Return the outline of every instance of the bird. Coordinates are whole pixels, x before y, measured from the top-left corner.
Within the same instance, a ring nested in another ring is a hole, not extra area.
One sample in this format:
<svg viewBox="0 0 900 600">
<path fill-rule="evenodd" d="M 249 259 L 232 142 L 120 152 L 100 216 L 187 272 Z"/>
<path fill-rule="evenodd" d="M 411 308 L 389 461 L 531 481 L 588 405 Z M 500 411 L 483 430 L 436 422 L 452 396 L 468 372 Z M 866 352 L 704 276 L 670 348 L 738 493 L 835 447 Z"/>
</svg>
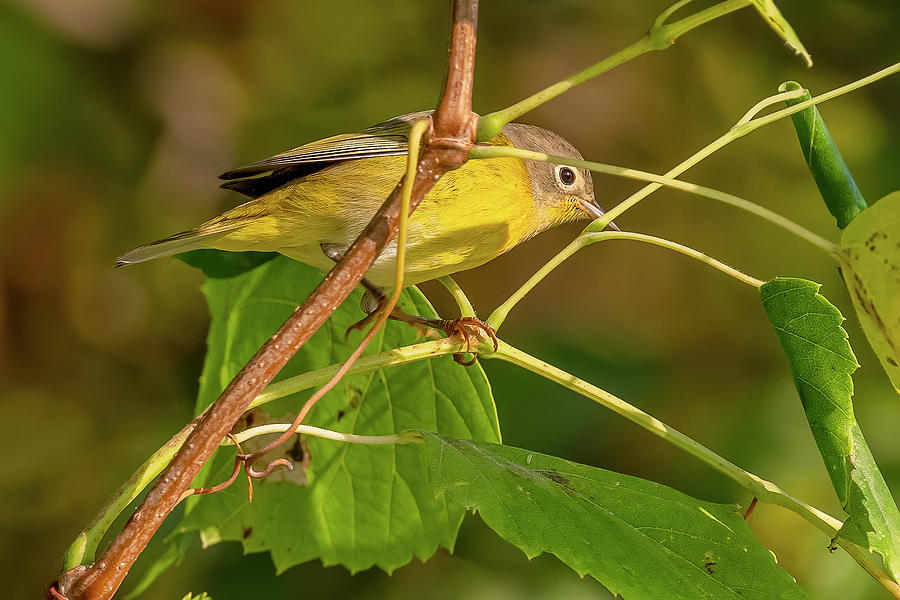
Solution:
<svg viewBox="0 0 900 600">
<path fill-rule="evenodd" d="M 118 267 L 199 249 L 274 252 L 327 271 L 355 240 L 405 173 L 411 124 L 433 112 L 429 110 L 397 116 L 357 132 L 328 137 L 223 173 L 221 187 L 238 192 L 251 199 L 198 226 L 131 250 L 115 259 Z M 482 265 L 543 231 L 564 223 L 601 217 L 604 213 L 595 198 L 590 171 L 563 164 L 505 157 L 472 160 L 442 176 L 408 220 L 403 286 L 409 286 Z M 578 150 L 556 132 L 512 121 L 486 144 L 540 152 L 561 157 L 583 160 Z M 397 239 L 392 240 L 367 271 L 361 283 L 366 289 L 360 308 L 369 315 L 347 331 L 367 325 L 387 299 L 385 291 L 396 283 Z M 389 317 L 419 328 L 443 330 L 449 336 L 460 332 L 468 343 L 474 329 L 482 329 L 498 347 L 494 330 L 476 318 L 466 317 L 457 320 L 431 319 L 408 315 L 396 307 Z"/>
<path fill-rule="evenodd" d="M 427 116 L 430 110 L 398 116 L 355 133 L 330 136 L 222 174 L 222 187 L 245 195 L 251 199 L 192 229 L 140 246 L 116 258 L 117 267 L 198 249 L 275 252 L 326 271 L 352 243 L 405 173 L 408 138 L 412 123 Z M 539 233 L 563 223 L 603 216 L 603 211 L 595 199 L 590 171 L 569 166 L 507 157 L 472 160 L 443 176 L 409 219 L 404 287 L 480 266 Z M 512 122 L 486 144 L 518 148 L 582 160 L 581 154 L 560 135 L 540 127 Z M 397 249 L 395 238 L 366 272 L 367 283 L 387 289 L 394 284 Z"/>
</svg>

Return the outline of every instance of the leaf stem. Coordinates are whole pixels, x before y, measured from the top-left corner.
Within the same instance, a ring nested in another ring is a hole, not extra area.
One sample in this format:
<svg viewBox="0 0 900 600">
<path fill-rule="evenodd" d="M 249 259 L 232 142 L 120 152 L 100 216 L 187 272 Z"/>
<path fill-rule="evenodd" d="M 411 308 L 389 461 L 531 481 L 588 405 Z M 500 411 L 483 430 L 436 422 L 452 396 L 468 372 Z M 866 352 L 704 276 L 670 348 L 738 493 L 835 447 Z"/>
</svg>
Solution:
<svg viewBox="0 0 900 600">
<path fill-rule="evenodd" d="M 503 127 L 510 122 L 581 83 L 608 71 L 630 60 L 653 50 L 649 36 L 645 36 L 623 49 L 580 72 L 554 84 L 504 109 L 487 114 L 479 118 L 477 141 L 486 141 L 499 134 Z"/>
<path fill-rule="evenodd" d="M 649 32 L 632 44 L 595 64 L 524 99 L 504 109 L 487 114 L 479 119 L 477 137 L 477 141 L 486 141 L 499 134 L 503 126 L 575 86 L 604 73 L 643 54 L 668 48 L 682 35 L 710 21 L 748 5 L 748 0 L 727 0 L 668 25 L 663 24 L 665 19 L 687 3 L 683 0 L 676 3 L 661 14 L 655 21 Z"/>
<path fill-rule="evenodd" d="M 749 123 L 741 124 L 748 130 L 740 132 L 741 136 L 763 126 L 816 105 L 835 98 L 900 72 L 900 62 L 893 64 L 870 75 L 824 93 L 802 102 L 756 119 Z"/>
<path fill-rule="evenodd" d="M 98 547 L 103 538 L 116 519 L 161 472 L 171 461 L 195 427 L 198 421 L 205 411 L 175 435 L 141 465 L 130 477 L 108 500 L 90 524 L 80 532 L 64 553 L 61 566 L 63 570 L 67 571 L 81 565 L 93 562 Z"/>
<path fill-rule="evenodd" d="M 487 320 L 488 325 L 497 331 L 505 320 L 512 308 L 557 267 L 579 250 L 584 247 L 583 234 L 574 240 L 552 258 L 536 272 L 506 300 L 493 311 Z"/>
<path fill-rule="evenodd" d="M 830 536 L 834 535 L 842 525 L 841 521 L 811 506 L 793 498 L 774 484 L 742 469 L 696 441 L 645 412 L 604 390 L 501 341 L 498 349 L 492 356 L 521 367 L 557 383 L 591 400 L 616 413 L 649 432 L 665 440 L 698 459 L 750 491 L 762 501 L 781 505 L 799 514 Z"/>
<path fill-rule="evenodd" d="M 683 7 L 690 3 L 692 0 L 680 0 L 666 9 L 658 15 L 653 24 L 652 29 L 658 29 L 662 27 L 667 19 Z"/>
<path fill-rule="evenodd" d="M 476 317 L 476 313 L 474 308 L 470 301 L 462 289 L 454 279 L 449 275 L 439 277 L 437 281 L 449 292 L 456 302 L 459 308 L 461 317 Z"/>
<path fill-rule="evenodd" d="M 311 436 L 348 443 L 367 445 L 390 445 L 408 443 L 421 438 L 411 432 L 404 432 L 399 434 L 383 435 L 360 435 L 335 431 L 308 425 L 299 425 L 292 433 Z M 291 429 L 291 423 L 274 423 L 247 429 L 233 435 L 237 443 L 242 443 L 255 437 L 277 433 L 282 433 Z M 229 439 L 222 441 L 221 446 L 231 446 L 235 444 Z"/>
<path fill-rule="evenodd" d="M 750 5 L 750 0 L 726 0 L 720 3 L 699 11 L 670 24 L 659 23 L 655 23 L 649 34 L 654 43 L 655 49 L 662 49 L 674 44 L 678 38 L 692 30 L 708 22 Z M 662 14 L 667 18 L 687 3 L 679 1 Z"/>
<path fill-rule="evenodd" d="M 802 97 L 806 91 L 805 89 L 797 89 L 783 92 L 763 99 L 748 110 L 745 114 L 735 125 L 736 128 L 748 122 L 760 112 L 767 107 L 786 101 Z"/>
<path fill-rule="evenodd" d="M 754 118 L 759 111 L 768 106 L 786 100 L 783 93 L 766 98 L 755 105 L 726 133 L 666 173 L 666 178 L 675 178 L 725 146 L 759 128 L 820 103 L 827 101 L 875 82 L 900 71 L 900 63 L 897 63 L 873 74 L 789 107 L 785 108 L 762 117 Z M 603 220 L 608 223 L 663 186 L 659 183 L 653 183 L 643 188 L 606 213 Z M 600 219 L 587 228 L 593 230 L 600 230 Z M 796 90 L 788 93 L 799 95 L 804 90 Z"/>
<path fill-rule="evenodd" d="M 765 282 L 744 273 L 706 254 L 684 245 L 659 237 L 633 232 L 601 232 L 584 235 L 585 245 L 606 240 L 619 239 L 638 241 L 648 243 L 672 250 L 700 261 L 744 283 L 757 288 L 761 287 Z"/>
<path fill-rule="evenodd" d="M 450 338 L 443 338 L 394 349 L 373 355 L 361 357 L 346 374 L 351 375 L 365 373 L 375 370 L 454 353 L 464 350 L 466 346 L 464 342 Z M 337 372 L 341 363 L 331 365 L 272 383 L 250 403 L 249 410 L 272 401 L 325 383 Z"/>
<path fill-rule="evenodd" d="M 622 239 L 645 242 L 675 251 L 705 263 L 722 272 L 758 289 L 764 282 L 748 275 L 724 263 L 690 247 L 659 237 L 632 232 L 597 232 L 595 233 L 583 233 L 549 261 L 531 277 L 505 301 L 493 311 L 487 322 L 496 332 L 514 306 L 560 264 L 582 248 L 591 244 L 605 240 Z"/>
<path fill-rule="evenodd" d="M 649 182 L 709 198 L 734 206 L 769 221 L 811 243 L 833 256 L 838 252 L 836 244 L 808 230 L 797 223 L 769 209 L 729 193 L 672 178 L 634 169 L 590 161 L 580 160 L 509 147 L 489 146 L 474 146 L 470 151 L 470 158 L 488 158 L 505 156 L 567 165 L 591 170 L 596 172 Z M 590 225 L 591 231 L 598 231 L 612 220 L 612 210 Z"/>
</svg>

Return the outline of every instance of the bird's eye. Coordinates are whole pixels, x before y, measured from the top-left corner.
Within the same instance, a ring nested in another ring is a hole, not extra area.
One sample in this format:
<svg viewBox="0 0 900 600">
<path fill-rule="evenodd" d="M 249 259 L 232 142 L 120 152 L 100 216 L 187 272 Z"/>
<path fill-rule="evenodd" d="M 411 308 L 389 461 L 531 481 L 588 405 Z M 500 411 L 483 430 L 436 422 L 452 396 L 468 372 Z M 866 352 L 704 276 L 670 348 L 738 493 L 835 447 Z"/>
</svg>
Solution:
<svg viewBox="0 0 900 600">
<path fill-rule="evenodd" d="M 566 166 L 562 166 L 557 169 L 557 177 L 560 182 L 566 187 L 571 186 L 576 182 L 577 176 L 575 171 L 573 168 Z"/>
</svg>

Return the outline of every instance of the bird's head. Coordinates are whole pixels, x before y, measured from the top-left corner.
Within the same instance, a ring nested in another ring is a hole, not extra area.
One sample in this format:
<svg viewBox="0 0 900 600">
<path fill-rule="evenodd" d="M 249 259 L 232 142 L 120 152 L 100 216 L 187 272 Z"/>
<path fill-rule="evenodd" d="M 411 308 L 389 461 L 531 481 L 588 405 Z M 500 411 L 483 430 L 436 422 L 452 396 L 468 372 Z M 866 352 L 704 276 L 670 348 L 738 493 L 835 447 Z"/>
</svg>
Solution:
<svg viewBox="0 0 900 600">
<path fill-rule="evenodd" d="M 526 160 L 531 185 L 536 208 L 538 231 L 571 221 L 600 218 L 604 212 L 595 199 L 593 182 L 590 171 L 563 164 Z M 556 133 L 539 127 L 517 123 L 508 123 L 502 132 L 516 148 L 557 156 L 584 160 L 577 149 Z"/>
</svg>

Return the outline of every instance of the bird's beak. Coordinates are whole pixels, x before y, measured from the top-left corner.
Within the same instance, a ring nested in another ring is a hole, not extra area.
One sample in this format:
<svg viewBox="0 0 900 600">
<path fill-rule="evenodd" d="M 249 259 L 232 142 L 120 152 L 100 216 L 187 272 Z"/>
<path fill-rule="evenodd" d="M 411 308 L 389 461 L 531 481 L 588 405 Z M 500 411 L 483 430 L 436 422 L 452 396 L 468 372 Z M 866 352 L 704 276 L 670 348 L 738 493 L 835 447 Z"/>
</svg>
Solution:
<svg viewBox="0 0 900 600">
<path fill-rule="evenodd" d="M 593 219 L 601 218 L 605 214 L 601 207 L 593 200 L 589 202 L 579 198 L 578 205 Z M 621 231 L 615 223 L 611 222 L 606 226 L 609 228 L 616 231 Z"/>
</svg>

